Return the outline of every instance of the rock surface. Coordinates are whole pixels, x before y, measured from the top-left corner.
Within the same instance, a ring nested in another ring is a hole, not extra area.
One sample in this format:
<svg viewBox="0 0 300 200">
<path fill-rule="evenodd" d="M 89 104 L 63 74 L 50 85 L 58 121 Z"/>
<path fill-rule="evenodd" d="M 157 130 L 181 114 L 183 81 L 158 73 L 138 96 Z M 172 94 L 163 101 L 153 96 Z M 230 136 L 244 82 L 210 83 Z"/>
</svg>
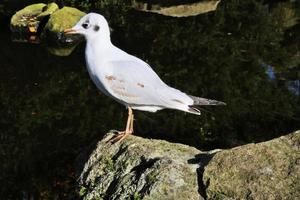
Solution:
<svg viewBox="0 0 300 200">
<path fill-rule="evenodd" d="M 16 14 L 12 16 L 11 21 L 11 31 L 13 32 L 24 33 L 28 33 L 32 34 L 37 33 L 40 24 L 43 19 L 47 16 L 48 16 L 57 10 L 58 10 L 58 5 L 54 3 L 47 4 L 41 3 L 37 3 L 39 4 L 33 4 L 28 6 L 17 12 L 16 13 Z"/>
<path fill-rule="evenodd" d="M 254 144 L 250 144 L 227 150 L 217 153 L 208 164 L 205 168 L 203 176 L 204 185 L 206 186 L 207 199 L 292 199 L 300 199 L 300 130 L 291 134 L 266 142 Z"/>
<path fill-rule="evenodd" d="M 70 55 L 75 48 L 78 43 L 83 40 L 83 37 L 78 35 L 67 35 L 63 34 L 63 30 L 67 28 L 74 26 L 85 13 L 75 8 L 69 7 L 64 7 L 60 9 L 57 4 L 53 3 L 47 4 L 40 3 L 36 4 L 33 4 L 26 7 L 17 12 L 11 19 L 11 25 L 10 23 L 11 31 L 14 33 L 12 37 L 13 41 L 22 42 L 38 43 L 42 40 L 47 44 L 46 46 L 50 53 L 60 56 L 65 56 Z"/>
<path fill-rule="evenodd" d="M 158 140 L 144 139 L 136 136 L 132 136 L 120 143 L 112 144 L 108 141 L 113 137 L 113 133 L 109 133 L 99 142 L 91 148 L 91 152 L 83 153 L 78 159 L 78 171 L 80 190 L 80 194 L 85 200 L 98 199 L 126 200 L 131 199 L 150 199 L 161 200 L 176 199 L 180 200 L 207 199 L 300 199 L 300 130 L 285 136 L 262 143 L 245 145 L 228 150 L 218 150 L 203 152 L 189 146 Z"/>
<path fill-rule="evenodd" d="M 216 10 L 217 7 L 220 1 L 221 0 L 203 0 L 205 1 L 201 1 L 187 4 L 187 3 L 183 1 L 182 4 L 176 5 L 165 6 L 157 4 L 153 4 L 142 2 L 137 1 L 133 1 L 132 5 L 135 9 L 140 11 L 156 13 L 168 16 L 177 17 L 183 17 L 194 16 L 212 11 Z"/>
<path fill-rule="evenodd" d="M 76 8 L 68 7 L 66 6 L 61 9 L 57 11 L 51 15 L 49 20 L 45 28 L 46 29 L 52 32 L 61 32 L 65 29 L 67 28 L 71 28 L 73 26 L 78 22 L 81 17 L 85 15 L 85 13 L 81 11 Z"/>
<path fill-rule="evenodd" d="M 62 56 L 66 56 L 70 55 L 75 48 L 78 43 L 83 40 L 83 37 L 79 35 L 66 35 L 62 33 L 65 29 L 73 27 L 80 19 L 85 13 L 75 8 L 65 6 L 61 9 L 58 10 L 51 15 L 43 31 L 43 38 L 46 38 L 47 48 L 49 52 L 55 55 Z"/>
<path fill-rule="evenodd" d="M 195 156 L 202 152 L 186 145 L 169 143 L 165 141 L 145 139 L 134 136 L 130 136 L 120 144 L 111 144 L 108 140 L 113 137 L 113 134 L 107 134 L 103 140 L 98 143 L 95 149 L 90 155 L 81 172 L 79 180 L 81 187 L 81 192 L 85 200 L 100 199 L 110 199 L 114 200 L 131 199 L 154 199 L 159 200 L 178 199 L 182 199 L 198 200 L 202 198 L 198 192 L 197 174 L 198 162 L 194 162 Z"/>
</svg>

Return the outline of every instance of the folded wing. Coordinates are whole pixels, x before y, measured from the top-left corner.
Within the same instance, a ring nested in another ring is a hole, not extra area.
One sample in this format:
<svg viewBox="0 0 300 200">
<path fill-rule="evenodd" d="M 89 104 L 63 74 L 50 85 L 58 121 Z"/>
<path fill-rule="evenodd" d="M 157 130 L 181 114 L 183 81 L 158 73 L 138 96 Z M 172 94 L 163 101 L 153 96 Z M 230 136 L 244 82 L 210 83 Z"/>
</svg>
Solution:
<svg viewBox="0 0 300 200">
<path fill-rule="evenodd" d="M 176 89 L 170 87 L 164 83 L 152 69 L 151 67 L 144 62 L 140 60 L 136 60 L 129 60 L 111 61 L 107 64 L 111 69 L 111 73 L 105 75 L 104 79 L 106 87 L 110 94 L 119 100 L 129 105 L 134 106 L 156 106 L 164 108 L 171 108 L 175 109 L 184 110 L 188 109 L 188 105 L 193 105 L 193 100 L 189 96 L 182 92 Z"/>
</svg>

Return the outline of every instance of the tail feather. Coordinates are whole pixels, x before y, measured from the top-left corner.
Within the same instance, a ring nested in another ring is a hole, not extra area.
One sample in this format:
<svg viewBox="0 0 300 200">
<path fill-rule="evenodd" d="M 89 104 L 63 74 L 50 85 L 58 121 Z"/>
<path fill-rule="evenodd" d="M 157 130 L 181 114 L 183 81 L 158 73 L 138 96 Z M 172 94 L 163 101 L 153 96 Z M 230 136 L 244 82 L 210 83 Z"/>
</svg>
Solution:
<svg viewBox="0 0 300 200">
<path fill-rule="evenodd" d="M 226 105 L 226 103 L 220 101 L 208 99 L 194 96 L 190 95 L 188 96 L 194 101 L 193 104 L 194 105 Z"/>
</svg>

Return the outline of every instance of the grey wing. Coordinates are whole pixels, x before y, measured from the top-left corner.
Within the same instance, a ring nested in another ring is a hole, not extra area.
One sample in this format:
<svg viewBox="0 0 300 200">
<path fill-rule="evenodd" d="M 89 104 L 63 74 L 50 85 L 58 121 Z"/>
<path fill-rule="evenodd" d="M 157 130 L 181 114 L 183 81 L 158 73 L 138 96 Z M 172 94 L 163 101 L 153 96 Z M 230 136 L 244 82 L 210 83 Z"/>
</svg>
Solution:
<svg viewBox="0 0 300 200">
<path fill-rule="evenodd" d="M 140 60 L 121 60 L 119 61 L 111 61 L 107 63 L 111 70 L 110 74 L 106 74 L 104 79 L 106 87 L 110 94 L 119 100 L 127 104 L 132 105 L 147 105 L 167 107 L 173 107 L 179 103 L 177 102 L 188 103 L 193 103 L 190 97 L 178 90 L 170 87 L 164 83 L 152 69 L 148 64 Z"/>
</svg>

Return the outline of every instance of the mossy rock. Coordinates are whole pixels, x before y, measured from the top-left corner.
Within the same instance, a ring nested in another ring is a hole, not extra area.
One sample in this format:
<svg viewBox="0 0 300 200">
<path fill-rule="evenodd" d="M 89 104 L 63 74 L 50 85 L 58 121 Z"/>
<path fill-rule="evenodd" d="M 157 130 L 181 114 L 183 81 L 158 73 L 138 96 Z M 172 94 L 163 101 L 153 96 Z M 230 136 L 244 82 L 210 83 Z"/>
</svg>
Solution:
<svg viewBox="0 0 300 200">
<path fill-rule="evenodd" d="M 45 17 L 50 15 L 57 10 L 58 10 L 58 5 L 54 3 L 47 4 L 41 3 L 37 3 L 39 4 L 33 4 L 26 7 L 16 13 L 16 14 L 12 16 L 10 24 L 11 30 L 12 32 L 22 34 L 35 34 L 38 32 L 39 26 L 41 22 Z"/>
<path fill-rule="evenodd" d="M 199 161 L 193 162 L 196 156 L 202 153 L 202 152 L 192 147 L 180 144 L 171 143 L 161 140 L 155 140 L 145 139 L 134 136 L 130 136 L 125 140 L 119 143 L 112 144 L 108 141 L 115 135 L 109 132 L 93 149 L 93 151 L 87 158 L 85 154 L 81 155 L 77 171 L 79 178 L 80 188 L 85 188 L 86 193 L 81 192 L 83 200 L 103 199 L 122 200 L 132 199 L 157 200 L 179 199 L 177 200 L 199 200 L 203 199 L 198 192 L 197 171 Z"/>
<path fill-rule="evenodd" d="M 69 7 L 63 7 L 63 8 L 57 11 L 51 15 L 49 20 L 47 24 L 46 25 L 45 29 L 49 30 L 51 32 L 56 32 L 54 33 L 61 32 L 64 30 L 64 29 L 73 27 L 80 19 L 82 17 L 87 13 L 85 13 L 75 8 Z"/>
<path fill-rule="evenodd" d="M 112 133 L 108 134 L 99 142 L 93 145 L 77 159 L 77 172 L 81 197 L 85 200 L 101 199 L 124 200 L 130 199 L 157 200 L 176 199 L 180 200 L 205 199 L 213 200 L 224 199 L 300 199 L 300 167 L 299 163 L 300 157 L 300 130 L 288 135 L 262 143 L 245 145 L 227 150 L 215 150 L 204 152 L 188 146 L 159 140 L 146 139 L 134 136 L 130 136 L 119 143 L 111 144 Z"/>
<path fill-rule="evenodd" d="M 50 53 L 60 56 L 67 56 L 71 54 L 75 47 L 79 42 L 83 40 L 82 36 L 74 35 L 70 35 L 66 36 L 63 32 L 64 29 L 74 26 L 85 13 L 75 8 L 69 7 L 64 7 L 61 9 L 59 9 L 58 5 L 54 3 L 46 4 L 42 3 L 38 3 L 26 7 L 16 13 L 11 19 L 11 30 L 13 33 L 13 38 L 15 38 L 15 41 L 19 41 L 35 43 L 41 39 L 46 45 Z M 30 39 L 32 38 L 36 39 L 33 41 Z"/>
<path fill-rule="evenodd" d="M 206 186 L 207 199 L 292 199 L 300 199 L 300 141 L 300 131 L 297 131 L 288 135 L 269 141 L 256 144 L 250 144 L 223 151 L 216 154 L 205 168 L 203 176 L 204 185 Z"/>
<path fill-rule="evenodd" d="M 59 9 L 58 5 L 55 3 L 51 3 L 47 4 L 43 9 L 43 12 L 38 15 L 37 18 L 39 19 L 44 17 L 50 15 Z"/>
<path fill-rule="evenodd" d="M 66 36 L 63 32 L 65 29 L 73 27 L 80 19 L 81 17 L 85 15 L 85 13 L 75 8 L 69 7 L 62 7 L 64 8 L 58 10 L 51 15 L 46 25 L 42 34 L 43 37 L 45 41 L 51 45 L 49 46 L 56 46 L 61 47 L 72 46 L 77 43 L 81 41 L 82 41 L 83 37 L 76 35 L 70 35 Z M 69 54 L 64 54 L 67 55 Z"/>
</svg>

